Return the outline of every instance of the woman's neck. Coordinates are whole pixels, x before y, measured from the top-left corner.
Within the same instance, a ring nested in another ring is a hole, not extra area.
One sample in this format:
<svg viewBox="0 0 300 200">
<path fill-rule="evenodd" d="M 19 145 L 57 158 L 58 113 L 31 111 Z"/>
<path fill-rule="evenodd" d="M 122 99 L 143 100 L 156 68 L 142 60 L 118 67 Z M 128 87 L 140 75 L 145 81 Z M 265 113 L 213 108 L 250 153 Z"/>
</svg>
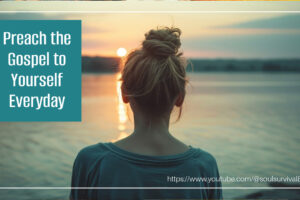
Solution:
<svg viewBox="0 0 300 200">
<path fill-rule="evenodd" d="M 184 144 L 171 135 L 169 131 L 169 124 L 170 116 L 161 117 L 157 117 L 152 120 L 145 116 L 139 115 L 135 113 L 134 118 L 134 132 L 129 136 L 119 141 L 115 142 L 116 145 L 125 150 L 136 153 L 147 155 L 170 155 L 180 153 L 187 151 L 188 146 Z"/>
<path fill-rule="evenodd" d="M 170 115 L 161 116 L 157 117 L 152 117 L 146 116 L 142 114 L 135 114 L 134 117 L 134 132 L 133 134 L 145 135 L 149 135 L 149 134 L 153 135 L 157 135 L 158 134 L 162 136 L 163 135 L 169 135 L 169 125 Z"/>
</svg>

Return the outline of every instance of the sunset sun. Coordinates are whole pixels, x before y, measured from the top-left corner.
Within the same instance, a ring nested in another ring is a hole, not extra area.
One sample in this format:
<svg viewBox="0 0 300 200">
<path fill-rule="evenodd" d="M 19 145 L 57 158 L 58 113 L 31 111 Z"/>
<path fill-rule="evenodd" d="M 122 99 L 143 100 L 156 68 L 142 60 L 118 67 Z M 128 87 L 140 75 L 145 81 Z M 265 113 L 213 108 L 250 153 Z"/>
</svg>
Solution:
<svg viewBox="0 0 300 200">
<path fill-rule="evenodd" d="M 127 54 L 127 50 L 124 48 L 120 47 L 119 49 L 118 47 L 117 54 L 119 57 L 123 57 Z"/>
</svg>

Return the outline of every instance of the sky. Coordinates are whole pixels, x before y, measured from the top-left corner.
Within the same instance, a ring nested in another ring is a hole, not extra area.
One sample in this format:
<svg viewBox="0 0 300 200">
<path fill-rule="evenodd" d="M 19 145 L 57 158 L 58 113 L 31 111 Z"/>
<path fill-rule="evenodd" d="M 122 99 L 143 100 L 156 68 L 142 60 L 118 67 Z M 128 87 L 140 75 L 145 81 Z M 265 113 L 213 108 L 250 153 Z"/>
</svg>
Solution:
<svg viewBox="0 0 300 200">
<path fill-rule="evenodd" d="M 182 31 L 182 51 L 186 57 L 201 58 L 211 58 L 264 59 L 273 58 L 277 59 L 286 58 L 300 58 L 300 14 L 276 13 L 219 13 L 215 12 L 209 13 L 152 13 L 66 13 L 61 12 L 59 13 L 0 13 L 0 19 L 82 19 L 82 51 L 83 55 L 94 56 L 116 56 L 116 52 L 118 48 L 123 47 L 129 51 L 139 47 L 144 38 L 144 34 L 151 29 L 162 26 L 172 26 L 179 27 Z"/>
<path fill-rule="evenodd" d="M 182 50 L 187 57 L 216 58 L 292 58 L 300 56 L 300 15 L 285 15 L 271 16 L 264 14 L 259 15 L 247 14 L 234 14 L 230 15 L 218 14 L 190 14 L 186 15 L 180 14 L 166 15 L 141 14 L 121 15 L 116 14 L 112 15 L 103 15 L 85 16 L 83 19 L 83 54 L 92 54 L 113 55 L 118 47 L 123 47 L 129 50 L 138 47 L 144 38 L 144 33 L 153 28 L 160 26 L 172 26 L 179 27 L 182 31 Z"/>
</svg>

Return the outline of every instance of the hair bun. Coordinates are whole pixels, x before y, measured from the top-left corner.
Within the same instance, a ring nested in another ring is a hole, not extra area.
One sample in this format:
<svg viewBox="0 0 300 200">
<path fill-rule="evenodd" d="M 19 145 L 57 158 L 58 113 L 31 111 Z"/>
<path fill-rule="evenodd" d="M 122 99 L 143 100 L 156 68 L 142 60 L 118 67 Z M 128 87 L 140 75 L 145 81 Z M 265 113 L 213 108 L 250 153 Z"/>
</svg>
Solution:
<svg viewBox="0 0 300 200">
<path fill-rule="evenodd" d="M 147 33 L 145 35 L 145 39 L 142 44 L 144 50 L 148 53 L 154 56 L 160 57 L 164 57 L 164 58 L 168 57 L 172 55 L 176 55 L 178 52 L 179 47 L 180 48 L 181 44 L 180 40 L 181 30 L 177 28 L 166 28 L 168 27 L 161 29 L 151 30 Z"/>
</svg>

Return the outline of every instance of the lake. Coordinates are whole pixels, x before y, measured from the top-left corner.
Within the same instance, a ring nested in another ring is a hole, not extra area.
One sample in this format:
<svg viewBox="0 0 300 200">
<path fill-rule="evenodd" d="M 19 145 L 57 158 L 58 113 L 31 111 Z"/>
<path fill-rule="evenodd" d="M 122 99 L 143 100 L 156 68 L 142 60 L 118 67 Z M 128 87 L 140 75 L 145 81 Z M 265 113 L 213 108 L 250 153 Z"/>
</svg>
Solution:
<svg viewBox="0 0 300 200">
<path fill-rule="evenodd" d="M 171 125 L 171 132 L 178 138 L 187 144 L 204 149 L 214 155 L 217 160 L 221 176 L 237 177 L 258 176 L 266 177 L 275 176 L 299 176 L 300 153 L 300 74 L 286 73 L 194 73 L 189 75 L 190 82 L 181 120 Z M 133 125 L 133 119 L 128 106 L 123 104 L 118 94 L 119 90 L 118 74 L 85 74 L 82 78 L 82 122 L 12 123 L 4 122 L 0 123 L 0 172 L 0 187 L 38 186 L 63 187 L 70 186 L 70 180 L 73 161 L 78 151 L 85 146 L 101 142 L 115 141 L 131 133 Z M 69 190 L 0 190 L 0 199 L 67 199 Z M 251 193 L 257 190 L 232 190 L 224 190 L 224 198 L 232 198 Z M 266 183 L 223 183 L 223 186 L 267 186 Z M 172 120 L 176 120 L 176 109 Z"/>
</svg>

